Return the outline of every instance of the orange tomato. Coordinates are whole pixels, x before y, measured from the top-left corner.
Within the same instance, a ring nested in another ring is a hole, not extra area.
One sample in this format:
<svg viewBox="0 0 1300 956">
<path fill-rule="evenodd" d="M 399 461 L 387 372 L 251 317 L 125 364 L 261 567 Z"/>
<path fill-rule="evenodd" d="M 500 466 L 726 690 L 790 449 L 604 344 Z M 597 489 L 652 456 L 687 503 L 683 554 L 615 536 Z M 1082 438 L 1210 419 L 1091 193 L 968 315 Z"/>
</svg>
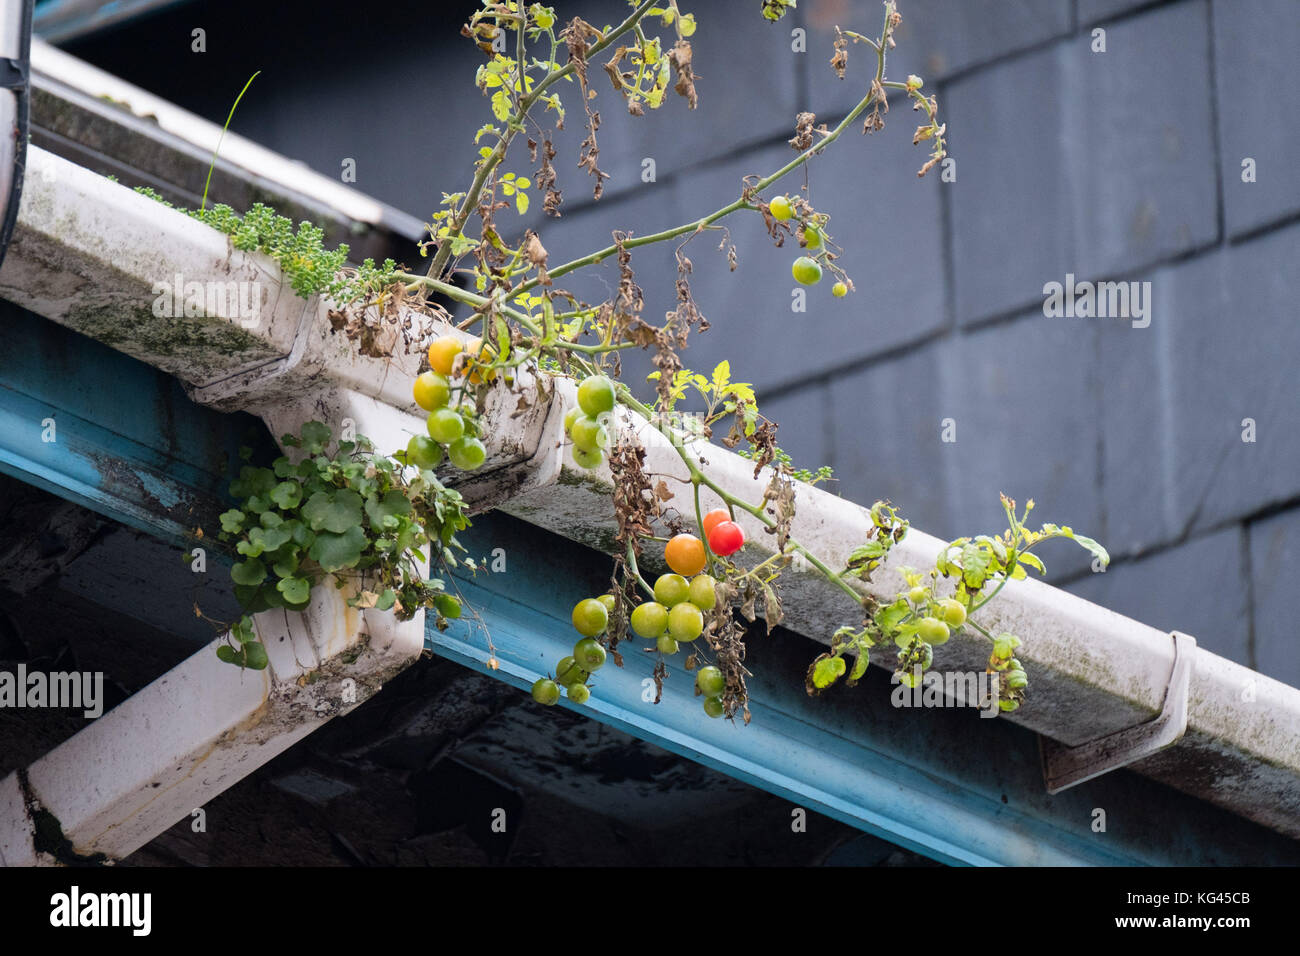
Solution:
<svg viewBox="0 0 1300 956">
<path fill-rule="evenodd" d="M 679 534 L 670 539 L 665 546 L 665 560 L 673 572 L 688 577 L 700 573 L 708 563 L 703 541 L 691 534 Z"/>
<path fill-rule="evenodd" d="M 730 521 L 731 517 L 727 509 L 723 508 L 719 508 L 706 513 L 703 517 L 702 522 L 704 534 L 708 537 L 716 525 L 724 521 Z"/>
<path fill-rule="evenodd" d="M 467 346 L 466 351 L 475 359 L 480 359 L 490 363 L 495 357 L 495 350 L 481 339 L 476 339 Z M 481 384 L 484 380 L 493 381 L 496 376 L 496 369 L 480 370 L 475 366 L 469 376 L 470 384 Z M 471 361 L 471 367 L 478 365 Z"/>
<path fill-rule="evenodd" d="M 428 348 L 428 360 L 432 370 L 443 376 L 450 376 L 456 357 L 464 348 L 464 344 L 459 337 L 452 335 L 445 335 L 436 339 Z"/>
</svg>

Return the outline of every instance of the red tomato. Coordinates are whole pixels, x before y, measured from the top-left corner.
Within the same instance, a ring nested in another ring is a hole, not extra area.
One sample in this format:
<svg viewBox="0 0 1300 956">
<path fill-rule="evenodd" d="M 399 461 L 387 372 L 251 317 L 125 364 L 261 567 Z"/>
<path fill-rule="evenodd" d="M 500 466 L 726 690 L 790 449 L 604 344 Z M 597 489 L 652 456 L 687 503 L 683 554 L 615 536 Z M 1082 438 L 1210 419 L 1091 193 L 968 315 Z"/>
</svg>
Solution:
<svg viewBox="0 0 1300 956">
<path fill-rule="evenodd" d="M 740 550 L 745 542 L 743 530 L 734 522 L 728 520 L 716 524 L 708 536 L 709 546 L 716 555 L 723 557 L 729 556 Z"/>
</svg>

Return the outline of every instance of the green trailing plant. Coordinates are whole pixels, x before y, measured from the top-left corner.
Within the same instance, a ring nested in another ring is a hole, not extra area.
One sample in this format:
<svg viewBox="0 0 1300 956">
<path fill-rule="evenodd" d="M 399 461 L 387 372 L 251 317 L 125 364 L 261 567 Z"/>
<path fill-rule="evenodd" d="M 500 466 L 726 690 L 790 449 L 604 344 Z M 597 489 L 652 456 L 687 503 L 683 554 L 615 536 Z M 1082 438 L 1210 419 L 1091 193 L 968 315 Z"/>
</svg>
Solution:
<svg viewBox="0 0 1300 956">
<path fill-rule="evenodd" d="M 237 599 L 248 613 L 232 627 L 228 643 L 217 648 L 222 660 L 255 669 L 266 667 L 267 657 L 248 615 L 273 608 L 301 611 L 309 605 L 312 589 L 328 581 L 340 588 L 352 585 L 349 606 L 391 611 L 402 621 L 423 610 L 433 613 L 440 629 L 461 613 L 461 606 L 441 577 L 425 577 L 420 568 L 432 555 L 438 568 L 476 567 L 455 536 L 470 525 L 460 493 L 444 485 L 432 470 L 398 457 L 376 453 L 366 437 L 335 441 L 328 426 L 315 421 L 304 424 L 299 435 L 283 435 L 280 443 L 298 454 L 278 457 L 269 468 L 245 464 L 229 489 L 239 506 L 222 513 L 219 539 L 233 544 L 235 560 L 231 573 Z"/>
<path fill-rule="evenodd" d="M 550 124 L 584 123 L 578 162 L 598 200 L 610 176 L 600 168 L 598 84 L 634 117 L 675 102 L 692 110 L 699 98 L 691 38 L 702 25 L 675 0 L 629 0 L 625 19 L 599 28 L 576 17 L 564 23 L 549 5 L 484 0 L 461 31 L 484 52 L 475 78 L 492 116 L 473 136 L 473 167 L 465 190 L 445 193 L 429 220 L 424 273 L 368 261 L 355 271 L 319 247 L 319 229 L 294 232 L 267 211 L 256 209 L 241 219 L 220 206 L 199 215 L 246 247 L 273 254 L 300 293 L 323 292 L 335 300 L 334 327 L 367 349 L 374 320 L 405 324 L 411 311 L 450 318 L 431 298 L 444 296 L 469 313 L 459 323 L 478 340 L 445 333 L 427 343 L 428 370 L 416 380 L 414 400 L 428 412 L 429 447 L 370 457 L 359 473 L 355 446 L 333 458 L 323 454 L 324 433 L 315 430 L 302 487 L 301 498 L 282 507 L 271 494 L 299 473 L 283 458 L 269 475 L 249 468 L 234 490 L 245 504 L 227 515 L 244 559 L 235 569 L 245 605 L 300 607 L 325 575 L 370 573 L 375 607 L 438 609 L 442 580 L 415 583 L 421 535 L 433 541 L 464 525 L 463 513 L 431 470 L 445 455 L 458 470 L 478 468 L 490 423 L 473 417 L 493 389 L 517 392 L 520 404 L 544 399 L 547 376 L 570 376 L 578 381 L 578 404 L 564 416 L 569 456 L 577 467 L 607 467 L 613 479 L 617 550 L 609 593 L 581 598 L 572 611 L 577 644 L 532 690 L 542 704 L 590 699 L 590 676 L 610 659 L 621 665 L 620 642 L 643 638 L 642 651 L 655 656 L 656 703 L 668 674 L 664 659 L 682 652 L 707 716 L 749 719 L 744 624 L 762 618 L 769 632 L 783 621 L 779 577 L 793 564 L 822 576 L 861 607 L 861 619 L 830 634 L 830 649 L 810 663 L 805 682 L 810 695 L 862 677 L 872 649 L 893 642 L 897 680 L 913 685 L 935 661 L 936 649 L 965 627 L 991 642 L 989 665 L 1003 711 L 1021 706 L 1028 682 L 1015 635 L 990 633 L 974 617 L 1010 581 L 1044 569 L 1032 547 L 1052 538 L 1071 538 L 1107 563 L 1103 547 L 1063 526 L 1030 531 L 1014 503 L 1004 498 L 1006 531 L 950 541 L 929 569 L 900 568 L 907 587 L 884 604 L 866 586 L 907 533 L 908 523 L 889 501 L 871 506 L 872 531 L 842 569 L 829 566 L 791 533 L 801 488 L 833 479 L 829 468 L 798 469 L 777 443 L 777 424 L 761 413 L 752 385 L 734 380 L 728 361 L 704 376 L 682 364 L 689 339 L 711 327 L 692 295 L 690 243 L 705 236 L 729 270 L 739 266 L 730 228 L 761 229 L 776 246 L 795 245 L 790 276 L 814 294 L 829 273 L 831 298 L 843 299 L 856 291 L 835 239 L 833 216 L 813 204 L 804 188 L 780 193 L 773 186 L 793 173 L 808 175 L 816 159 L 860 123 L 863 134 L 882 130 L 895 92 L 922 117 L 912 141 L 929 149 L 918 177 L 945 161 L 946 127 L 920 76 L 889 80 L 885 68 L 901 16 L 891 0 L 875 35 L 837 28 L 829 67 L 845 79 L 854 46 L 869 50 L 860 101 L 832 128 L 807 111 L 793 117 L 792 159 L 771 172 L 746 176 L 730 202 L 647 236 L 615 231 L 611 243 L 568 262 L 553 264 L 538 232 L 512 229 L 502 218 L 527 212 L 538 200 L 546 216 L 559 216 L 562 204 Z M 636 249 L 662 242 L 676 242 L 675 306 L 660 323 L 649 320 L 633 266 Z M 757 501 L 731 493 L 711 476 L 704 452 L 711 438 L 749 458 L 764 489 Z M 685 481 L 645 470 L 645 449 L 612 415 L 620 408 L 665 435 L 686 470 Z M 586 302 L 555 284 L 565 275 L 608 261 L 617 264 L 618 286 L 606 301 Z M 633 349 L 651 351 L 656 371 L 638 392 L 621 380 L 621 352 Z M 222 657 L 249 666 L 264 660 L 242 621 Z M 751 559 L 737 515 L 757 521 L 768 534 L 768 556 Z M 755 13 L 775 22 L 796 6 L 795 0 L 749 0 Z M 443 570 L 457 561 L 449 539 L 429 557 Z M 524 394 L 519 370 L 542 382 L 542 393 Z M 654 563 L 668 568 L 651 582 L 642 571 Z M 706 514 L 702 494 L 721 503 Z M 278 562 L 286 547 L 300 563 Z"/>
</svg>

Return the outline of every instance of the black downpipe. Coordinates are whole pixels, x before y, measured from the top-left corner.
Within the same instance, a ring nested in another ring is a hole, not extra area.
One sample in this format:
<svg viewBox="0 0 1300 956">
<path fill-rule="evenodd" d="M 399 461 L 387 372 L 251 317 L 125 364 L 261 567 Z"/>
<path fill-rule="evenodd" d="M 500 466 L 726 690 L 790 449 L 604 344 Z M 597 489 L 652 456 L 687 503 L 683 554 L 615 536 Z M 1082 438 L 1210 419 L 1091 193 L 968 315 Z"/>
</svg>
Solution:
<svg viewBox="0 0 1300 956">
<path fill-rule="evenodd" d="M 0 0 L 0 7 L 6 22 L 21 17 L 18 58 L 0 57 L 0 90 L 8 91 L 15 99 L 16 105 L 14 126 L 0 154 L 0 161 L 10 160 L 12 172 L 8 194 L 1 198 L 3 213 L 0 223 L 0 265 L 2 265 L 16 222 L 21 198 L 25 168 L 27 143 L 29 136 L 30 92 L 30 54 L 34 0 Z M 12 150 L 11 158 L 4 156 Z"/>
</svg>

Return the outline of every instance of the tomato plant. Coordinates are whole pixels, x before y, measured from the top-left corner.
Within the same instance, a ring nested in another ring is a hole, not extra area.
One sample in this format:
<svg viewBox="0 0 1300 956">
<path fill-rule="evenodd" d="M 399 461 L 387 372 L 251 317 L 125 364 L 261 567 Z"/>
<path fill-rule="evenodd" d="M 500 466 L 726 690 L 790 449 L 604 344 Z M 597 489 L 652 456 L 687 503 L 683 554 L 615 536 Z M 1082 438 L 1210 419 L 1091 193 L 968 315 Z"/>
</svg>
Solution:
<svg viewBox="0 0 1300 956">
<path fill-rule="evenodd" d="M 735 379 L 725 359 L 708 376 L 685 367 L 681 354 L 709 325 L 690 289 L 696 265 L 685 252 L 704 233 L 718 233 L 727 264 L 736 267 L 732 229 L 752 229 L 779 246 L 799 246 L 790 273 L 799 285 L 815 286 L 829 271 L 837 299 L 855 289 L 834 236 L 832 211 L 816 208 L 806 181 L 817 158 L 860 122 L 864 133 L 882 129 L 893 91 L 921 116 L 913 144 L 927 144 L 922 176 L 946 157 L 946 126 L 919 76 L 892 81 L 884 70 L 902 16 L 889 0 L 878 33 L 837 29 L 831 67 L 844 79 L 852 46 L 866 49 L 857 102 L 832 128 L 807 111 L 794 116 L 793 158 L 770 173 L 748 175 L 725 204 L 658 233 L 614 232 L 613 242 L 567 262 L 552 263 L 539 231 L 514 228 L 536 197 L 547 217 L 559 216 L 562 203 L 550 123 L 578 122 L 588 129 L 578 159 L 598 201 L 609 176 L 599 166 L 597 87 L 608 78 L 614 100 L 636 117 L 674 101 L 691 110 L 700 96 L 691 39 L 700 24 L 675 1 L 629 0 L 623 20 L 600 28 L 579 18 L 562 20 L 550 6 L 484 0 L 462 31 L 484 54 L 474 79 L 492 114 L 474 136 L 475 159 L 462 190 L 443 193 L 419 248 L 429 265 L 422 275 L 388 261 L 343 269 L 347 249 L 324 252 L 316 226 L 292 224 L 259 205 L 241 217 L 221 205 L 192 214 L 229 235 L 233 245 L 273 256 L 296 292 L 329 297 L 331 327 L 368 355 L 385 358 L 375 333 L 384 324 L 428 365 L 414 380 L 412 398 L 428 414 L 425 431 L 388 456 L 357 441 L 326 455 L 317 422 L 303 428 L 301 461 L 280 460 L 272 470 L 245 469 L 233 490 L 242 506 L 222 516 L 223 532 L 243 557 L 232 573 L 246 610 L 301 609 L 324 578 L 356 573 L 366 581 L 358 606 L 434 612 L 439 628 L 462 614 L 440 577 L 421 578 L 421 568 L 457 568 L 455 532 L 468 525 L 459 496 L 437 476 L 482 468 L 500 423 L 485 411 L 494 392 L 513 415 L 534 402 L 563 402 L 565 466 L 608 470 L 618 531 L 611 593 L 578 600 L 570 620 L 580 640 L 532 690 L 540 704 L 587 701 L 591 676 L 630 632 L 654 644 L 656 703 L 669 673 L 663 660 L 690 644 L 684 668 L 694 671 L 707 715 L 749 718 L 744 622 L 763 620 L 769 632 L 783 621 L 780 576 L 796 558 L 853 601 L 862 617 L 836 630 L 804 678 L 810 695 L 863 677 L 872 647 L 893 644 L 899 679 L 915 683 L 952 635 L 991 642 L 987 670 L 998 678 L 1000 708 L 1014 711 L 1025 699 L 1028 675 L 1017 658 L 1018 636 L 988 633 L 976 615 L 1008 582 L 1045 569 L 1032 549 L 1042 541 L 1068 537 L 1108 561 L 1101 545 L 1054 524 L 1033 532 L 1008 498 L 1006 532 L 954 540 L 924 570 L 897 568 L 907 584 L 889 600 L 867 587 L 909 527 L 889 501 L 871 505 L 869 531 L 842 567 L 833 567 L 796 539 L 794 520 L 800 491 L 832 477 L 829 468 L 800 469 L 776 442 L 777 424 L 761 413 L 753 385 Z M 633 252 L 645 244 L 678 241 L 674 307 L 661 325 L 651 321 L 633 266 Z M 715 478 L 697 443 L 712 438 L 749 459 L 764 488 L 758 501 L 731 492 Z M 617 265 L 618 284 L 604 302 L 587 302 L 555 281 L 603 261 Z M 248 667 L 265 666 L 266 655 L 246 617 L 232 628 L 221 658 Z M 661 432 L 681 460 L 675 474 L 646 474 L 639 425 Z M 651 351 L 653 397 L 621 380 L 621 351 Z M 769 20 L 781 20 L 794 0 L 754 0 L 753 8 Z M 748 552 L 737 516 L 766 532 Z M 774 184 L 794 173 L 805 187 L 777 193 Z M 576 384 L 576 404 L 555 387 L 566 376 Z M 667 565 L 651 587 L 641 566 Z M 455 320 L 437 298 L 469 312 Z M 723 505 L 703 512 L 702 492 Z"/>
</svg>

